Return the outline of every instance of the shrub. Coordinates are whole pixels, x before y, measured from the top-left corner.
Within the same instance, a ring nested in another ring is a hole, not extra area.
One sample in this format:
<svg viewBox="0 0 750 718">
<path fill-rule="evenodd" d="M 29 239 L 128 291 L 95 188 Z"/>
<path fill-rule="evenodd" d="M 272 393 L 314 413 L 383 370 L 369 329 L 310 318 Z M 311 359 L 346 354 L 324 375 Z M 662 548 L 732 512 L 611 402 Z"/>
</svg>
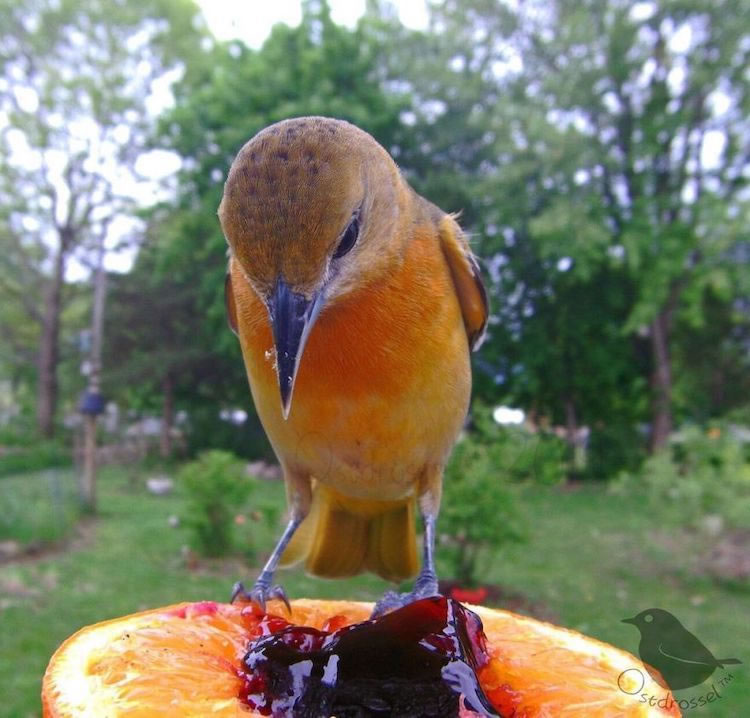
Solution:
<svg viewBox="0 0 750 718">
<path fill-rule="evenodd" d="M 505 427 L 495 423 L 490 409 L 477 402 L 472 411 L 472 430 L 459 441 L 446 468 L 439 531 L 444 548 L 441 553 L 450 563 L 454 578 L 466 586 L 476 586 L 478 569 L 487 564 L 504 544 L 526 540 L 526 520 L 522 513 L 518 494 L 520 485 L 531 483 L 556 484 L 565 479 L 567 445 L 553 434 L 533 433 L 521 427 Z"/>
<path fill-rule="evenodd" d="M 516 492 L 509 484 L 491 446 L 468 436 L 458 443 L 446 468 L 439 528 L 441 543 L 445 548 L 439 553 L 449 561 L 454 578 L 466 587 L 477 585 L 480 564 L 486 564 L 504 543 L 522 541 L 525 534 L 525 523 L 520 514 Z"/>
<path fill-rule="evenodd" d="M 66 467 L 72 465 L 72 457 L 70 448 L 58 441 L 39 441 L 29 446 L 18 446 L 6 447 L 0 446 L 0 477 L 20 473 L 40 471 L 53 468 Z"/>
<path fill-rule="evenodd" d="M 706 428 L 691 426 L 672 436 L 668 448 L 646 459 L 639 472 L 622 473 L 612 487 L 613 492 L 643 492 L 651 503 L 663 516 L 676 523 L 696 526 L 705 515 L 719 515 L 726 525 L 737 527 L 750 526 L 750 444 L 743 440 L 735 427 L 717 424 Z"/>
<path fill-rule="evenodd" d="M 474 427 L 473 436 L 488 448 L 491 462 L 504 479 L 515 483 L 530 482 L 548 485 L 553 485 L 565 481 L 567 469 L 566 458 L 569 452 L 565 442 L 553 434 L 541 431 L 533 433 L 522 427 L 516 426 L 502 426 L 495 422 L 489 409 L 480 404 L 474 407 L 472 418 Z"/>
<path fill-rule="evenodd" d="M 231 453 L 214 450 L 203 453 L 195 460 L 183 466 L 177 477 L 187 490 L 188 502 L 185 523 L 192 531 L 195 548 L 207 556 L 219 556 L 228 554 L 233 548 L 234 515 L 238 506 L 242 505 L 253 491 L 254 483 L 246 474 L 243 463 Z"/>
</svg>

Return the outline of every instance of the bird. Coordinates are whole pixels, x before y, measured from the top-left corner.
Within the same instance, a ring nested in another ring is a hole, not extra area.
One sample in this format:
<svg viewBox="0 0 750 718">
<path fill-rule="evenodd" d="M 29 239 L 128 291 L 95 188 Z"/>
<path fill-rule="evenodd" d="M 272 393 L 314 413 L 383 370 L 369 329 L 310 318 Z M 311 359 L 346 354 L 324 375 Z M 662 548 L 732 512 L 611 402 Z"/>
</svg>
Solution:
<svg viewBox="0 0 750 718">
<path fill-rule="evenodd" d="M 664 688 L 678 690 L 698 685 L 708 679 L 717 668 L 723 668 L 728 664 L 741 664 L 737 658 L 716 659 L 711 652 L 696 636 L 686 629 L 674 615 L 665 610 L 657 608 L 650 608 L 622 621 L 636 626 L 640 632 L 639 655 L 651 676 Z"/>
<path fill-rule="evenodd" d="M 260 131 L 241 148 L 228 171 L 218 215 L 228 247 L 228 267 L 224 286 L 228 323 L 238 337 L 255 407 L 283 472 L 290 518 L 251 590 L 236 582 L 232 595 L 264 606 L 269 597 L 288 601 L 282 586 L 273 582 L 276 569 L 303 561 L 309 574 L 334 578 L 370 571 L 394 582 L 417 576 L 413 591 L 405 594 L 387 593 L 375 609 L 381 612 L 439 592 L 434 557 L 436 522 L 440 506 L 443 470 L 468 411 L 471 388 L 470 351 L 481 343 L 487 329 L 488 299 L 478 263 L 455 217 L 414 192 L 388 152 L 369 134 L 344 120 L 322 117 L 300 117 L 280 121 Z M 418 511 L 424 526 L 420 570 L 415 522 Z"/>
</svg>

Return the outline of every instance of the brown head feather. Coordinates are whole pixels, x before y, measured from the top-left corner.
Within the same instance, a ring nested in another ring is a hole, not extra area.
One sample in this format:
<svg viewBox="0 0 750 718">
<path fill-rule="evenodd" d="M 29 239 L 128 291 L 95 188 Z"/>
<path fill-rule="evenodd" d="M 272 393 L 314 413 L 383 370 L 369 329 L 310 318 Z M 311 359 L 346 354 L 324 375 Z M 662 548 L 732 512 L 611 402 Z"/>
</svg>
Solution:
<svg viewBox="0 0 750 718">
<path fill-rule="evenodd" d="M 387 153 L 371 136 L 347 122 L 323 117 L 304 117 L 282 121 L 259 132 L 241 149 L 229 172 L 219 213 L 225 235 L 244 273 L 261 296 L 271 291 L 279 275 L 297 292 L 308 294 L 319 287 L 327 276 L 332 252 L 355 211 L 362 206 L 361 236 L 357 247 L 360 262 L 366 261 L 369 270 L 376 270 L 384 248 L 366 247 L 368 236 L 377 236 L 383 241 L 396 234 L 399 207 L 406 199 L 405 185 L 395 164 Z M 342 277 L 343 284 L 354 282 L 356 277 Z"/>
</svg>

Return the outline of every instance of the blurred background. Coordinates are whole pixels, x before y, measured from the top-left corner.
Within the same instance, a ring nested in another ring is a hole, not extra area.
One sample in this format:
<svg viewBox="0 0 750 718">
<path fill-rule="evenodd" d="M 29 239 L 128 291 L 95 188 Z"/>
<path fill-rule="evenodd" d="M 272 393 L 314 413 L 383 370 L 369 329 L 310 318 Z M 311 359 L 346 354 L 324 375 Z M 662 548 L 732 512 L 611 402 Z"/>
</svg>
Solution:
<svg viewBox="0 0 750 718">
<path fill-rule="evenodd" d="M 744 656 L 750 607 L 750 123 L 750 25 L 744 0 L 482 0 L 240 3 L 180 0 L 0 0 L 0 681 L 5 687 L 0 716 L 38 716 L 40 676 L 54 648 L 81 624 L 180 600 L 227 599 L 235 579 L 253 580 L 284 520 L 284 486 L 250 399 L 238 343 L 225 324 L 223 290 L 227 248 L 215 215 L 228 169 L 240 146 L 265 125 L 289 117 L 318 113 L 349 120 L 371 133 L 392 155 L 416 190 L 459 218 L 481 260 L 493 307 L 488 339 L 474 359 L 474 398 L 467 427 L 448 468 L 438 550 L 445 592 L 564 624 L 636 652 L 638 632 L 619 621 L 653 605 L 671 611 L 716 654 Z M 372 576 L 337 582 L 310 579 L 297 569 L 281 575 L 290 595 L 375 600 L 388 586 Z M 705 715 L 736 716 L 750 712 L 750 683 L 741 665 L 734 681 Z"/>
</svg>

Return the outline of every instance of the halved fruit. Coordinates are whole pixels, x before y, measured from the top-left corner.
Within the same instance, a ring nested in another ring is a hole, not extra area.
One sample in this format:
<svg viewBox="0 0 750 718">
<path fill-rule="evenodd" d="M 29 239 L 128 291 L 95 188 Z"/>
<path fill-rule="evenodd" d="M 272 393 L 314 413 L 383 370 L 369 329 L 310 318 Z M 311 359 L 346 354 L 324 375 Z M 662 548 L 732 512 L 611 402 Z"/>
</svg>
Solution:
<svg viewBox="0 0 750 718">
<path fill-rule="evenodd" d="M 249 606 L 203 602 L 181 604 L 139 613 L 83 628 L 62 644 L 52 658 L 44 677 L 42 695 L 44 717 L 96 716 L 145 718 L 152 716 L 214 716 L 218 718 L 257 716 L 240 698 L 248 680 L 242 664 L 250 640 L 267 631 L 272 618 L 261 621 L 258 611 Z M 627 653 L 581 634 L 508 612 L 471 606 L 483 621 L 490 661 L 478 674 L 485 693 L 503 716 L 530 718 L 549 716 L 585 716 L 589 718 L 623 716 L 680 716 L 680 712 L 670 694 L 654 682 L 641 662 Z M 373 604 L 344 601 L 301 600 L 293 601 L 291 617 L 274 601 L 269 606 L 269 613 L 294 624 L 330 630 L 368 619 Z"/>
</svg>

